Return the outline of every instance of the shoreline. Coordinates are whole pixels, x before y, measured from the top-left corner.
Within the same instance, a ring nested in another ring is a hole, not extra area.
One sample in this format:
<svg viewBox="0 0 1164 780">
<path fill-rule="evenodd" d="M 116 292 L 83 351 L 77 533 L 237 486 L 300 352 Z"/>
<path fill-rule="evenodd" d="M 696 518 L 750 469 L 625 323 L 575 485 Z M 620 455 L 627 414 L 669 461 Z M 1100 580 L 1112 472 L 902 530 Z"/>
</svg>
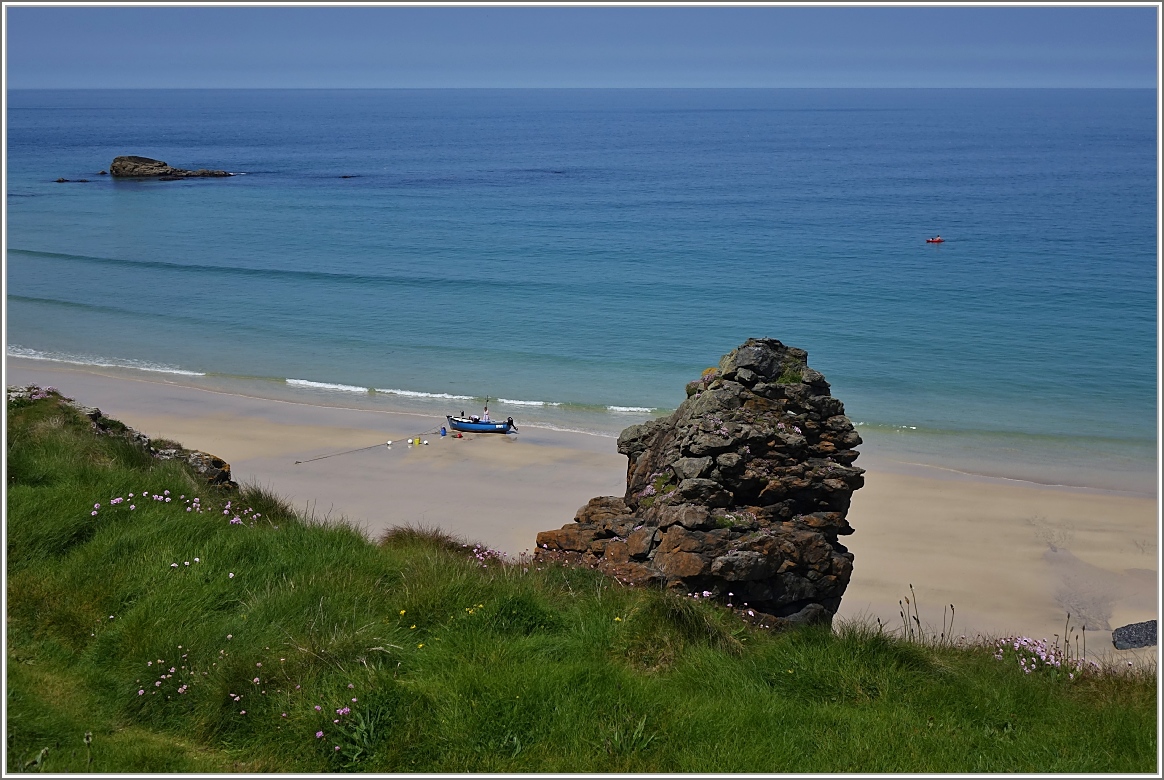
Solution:
<svg viewBox="0 0 1164 780">
<path fill-rule="evenodd" d="M 532 547 L 537 532 L 564 526 L 591 497 L 624 492 L 626 463 L 609 435 L 554 430 L 527 423 L 516 437 L 467 436 L 462 440 L 428 435 L 429 446 L 410 447 L 399 442 L 434 428 L 432 413 L 340 407 L 222 392 L 174 381 L 8 357 L 5 383 L 50 385 L 152 437 L 172 439 L 228 460 L 235 481 L 255 483 L 272 490 L 321 519 L 347 519 L 374 539 L 391 525 L 429 525 L 516 556 Z M 1158 514 L 1156 497 L 1088 487 L 1056 486 L 962 473 L 939 466 L 903 462 L 867 443 L 856 464 L 867 470 L 865 487 L 854 494 L 849 517 L 856 533 L 841 540 L 855 556 L 853 576 L 837 619 L 878 618 L 890 628 L 900 623 L 898 601 L 915 588 L 923 622 L 942 626 L 942 603 L 956 605 L 956 634 L 1052 636 L 1063 631 L 1066 612 L 1108 627 L 1155 618 L 1158 610 Z M 333 458 L 329 454 L 362 447 L 373 448 Z M 293 462 L 323 456 L 310 464 Z"/>
<path fill-rule="evenodd" d="M 859 447 L 865 461 L 856 464 L 867 470 L 920 476 L 937 480 L 945 480 L 1046 489 L 1083 494 L 1121 496 L 1155 500 L 1156 492 L 1064 483 L 984 474 L 931 463 L 923 463 L 898 459 L 895 453 L 877 452 L 869 453 L 865 444 Z"/>
<path fill-rule="evenodd" d="M 895 429 L 855 421 L 855 427 L 862 437 L 862 464 L 876 463 L 875 468 L 910 473 L 931 473 L 935 478 L 968 479 L 1156 498 L 1160 487 L 1154 447 L 1151 458 L 1128 456 L 1119 463 L 1081 463 L 1078 457 L 1054 461 L 1049 453 L 1025 451 L 991 442 L 984 450 L 978 447 L 983 434 L 929 431 L 911 436 Z M 78 362 L 50 357 L 7 354 L 7 369 L 76 372 L 126 380 L 197 389 L 228 396 L 316 407 L 406 415 L 443 420 L 444 414 L 482 403 L 485 398 L 402 390 L 381 390 L 305 380 L 193 372 L 172 368 Z M 627 426 L 669 414 L 673 409 L 648 409 L 644 407 L 605 407 L 537 401 L 518 401 L 490 398 L 494 417 L 513 416 L 520 426 L 614 440 Z"/>
</svg>

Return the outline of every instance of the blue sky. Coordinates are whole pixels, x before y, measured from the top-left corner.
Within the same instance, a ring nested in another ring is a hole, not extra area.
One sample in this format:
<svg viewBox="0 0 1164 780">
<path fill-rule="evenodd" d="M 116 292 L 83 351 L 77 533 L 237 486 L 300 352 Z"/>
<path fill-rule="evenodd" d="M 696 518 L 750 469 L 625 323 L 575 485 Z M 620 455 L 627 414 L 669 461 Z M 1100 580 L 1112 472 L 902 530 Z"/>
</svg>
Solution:
<svg viewBox="0 0 1164 780">
<path fill-rule="evenodd" d="M 26 7 L 6 5 L 6 72 L 8 88 L 306 87 L 1156 87 L 1158 10 L 1154 7 L 472 7 Z"/>
</svg>

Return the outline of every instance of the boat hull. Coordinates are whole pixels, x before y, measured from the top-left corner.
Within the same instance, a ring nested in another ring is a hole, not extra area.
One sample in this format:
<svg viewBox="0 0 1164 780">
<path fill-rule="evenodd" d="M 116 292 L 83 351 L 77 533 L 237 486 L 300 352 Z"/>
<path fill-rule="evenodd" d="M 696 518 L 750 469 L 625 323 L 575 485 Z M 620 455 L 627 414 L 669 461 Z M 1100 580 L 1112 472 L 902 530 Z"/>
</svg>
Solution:
<svg viewBox="0 0 1164 780">
<path fill-rule="evenodd" d="M 454 417 L 450 415 L 446 415 L 450 429 L 462 432 L 485 433 L 497 433 L 506 434 L 517 430 L 511 420 L 496 422 L 473 421 L 465 418 Z"/>
</svg>

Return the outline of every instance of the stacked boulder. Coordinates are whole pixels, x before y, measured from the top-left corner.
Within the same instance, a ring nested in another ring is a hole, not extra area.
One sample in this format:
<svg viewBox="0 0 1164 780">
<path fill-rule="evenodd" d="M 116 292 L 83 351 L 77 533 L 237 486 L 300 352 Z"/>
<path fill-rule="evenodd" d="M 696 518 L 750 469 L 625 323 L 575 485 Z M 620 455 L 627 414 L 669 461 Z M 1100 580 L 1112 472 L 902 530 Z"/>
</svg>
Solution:
<svg viewBox="0 0 1164 780">
<path fill-rule="evenodd" d="M 618 451 L 628 457 L 627 490 L 623 497 L 597 497 L 579 510 L 572 524 L 537 535 L 537 557 L 591 565 L 631 585 L 657 584 L 730 603 L 756 622 L 775 627 L 795 623 L 831 621 L 851 576 L 853 556 L 837 539 L 853 532 L 846 518 L 852 493 L 863 485 L 863 470 L 853 466 L 861 439 L 822 375 L 807 365 L 807 353 L 772 339 L 750 339 L 686 387 L 687 399 L 669 416 L 626 428 L 618 438 Z"/>
</svg>

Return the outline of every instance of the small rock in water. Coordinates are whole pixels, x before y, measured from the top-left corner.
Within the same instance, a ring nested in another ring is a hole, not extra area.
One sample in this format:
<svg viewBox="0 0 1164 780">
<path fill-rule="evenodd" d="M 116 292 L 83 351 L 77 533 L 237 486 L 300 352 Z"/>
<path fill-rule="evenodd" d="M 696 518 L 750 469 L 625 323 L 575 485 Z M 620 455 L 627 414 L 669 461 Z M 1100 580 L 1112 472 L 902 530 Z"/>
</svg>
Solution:
<svg viewBox="0 0 1164 780">
<path fill-rule="evenodd" d="M 205 169 L 191 170 L 175 168 L 162 161 L 134 155 L 116 157 L 111 164 L 108 172 L 114 177 L 121 177 L 140 178 L 159 177 L 159 180 L 168 181 L 184 178 L 199 177 L 228 177 L 234 175 L 226 171 Z"/>
<path fill-rule="evenodd" d="M 1148 621 L 1130 624 L 1114 629 L 1112 633 L 1112 639 L 1114 647 L 1121 650 L 1157 646 L 1157 621 L 1153 619 Z"/>
</svg>

